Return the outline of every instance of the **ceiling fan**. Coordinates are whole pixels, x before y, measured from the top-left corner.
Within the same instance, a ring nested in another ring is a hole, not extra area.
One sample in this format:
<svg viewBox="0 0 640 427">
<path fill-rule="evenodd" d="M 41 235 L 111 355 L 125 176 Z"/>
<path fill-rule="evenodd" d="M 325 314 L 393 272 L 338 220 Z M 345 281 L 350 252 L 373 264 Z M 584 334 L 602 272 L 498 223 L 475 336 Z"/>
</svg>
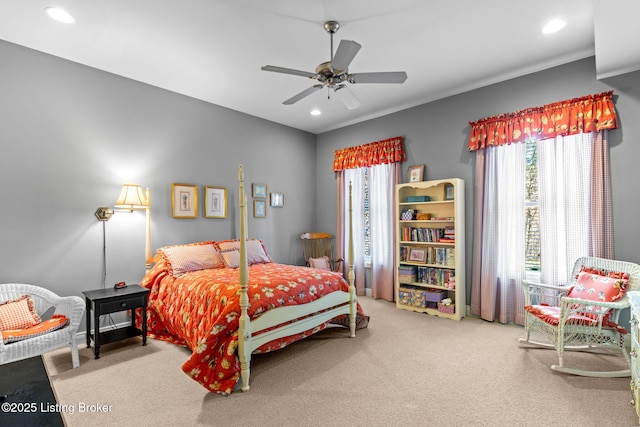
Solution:
<svg viewBox="0 0 640 427">
<path fill-rule="evenodd" d="M 324 24 L 324 28 L 330 35 L 331 40 L 330 45 L 331 54 L 330 61 L 319 64 L 316 68 L 315 73 L 269 65 L 260 68 L 264 71 L 268 71 L 296 75 L 316 79 L 319 83 L 306 89 L 283 102 L 286 106 L 293 104 L 325 87 L 335 92 L 348 109 L 354 109 L 360 106 L 360 102 L 347 86 L 347 82 L 352 84 L 369 83 L 403 83 L 407 77 L 406 72 L 385 72 L 349 73 L 348 67 L 361 47 L 357 42 L 342 39 L 334 55 L 333 49 L 333 36 L 338 30 L 340 26 L 337 21 L 330 20 Z"/>
</svg>

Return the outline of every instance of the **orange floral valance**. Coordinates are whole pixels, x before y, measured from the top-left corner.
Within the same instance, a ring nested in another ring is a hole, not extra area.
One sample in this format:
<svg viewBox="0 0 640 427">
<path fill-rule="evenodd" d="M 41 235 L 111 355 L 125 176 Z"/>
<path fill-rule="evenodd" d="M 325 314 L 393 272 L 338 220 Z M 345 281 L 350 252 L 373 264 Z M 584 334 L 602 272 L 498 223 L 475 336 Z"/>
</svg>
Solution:
<svg viewBox="0 0 640 427">
<path fill-rule="evenodd" d="M 403 145 L 404 137 L 399 136 L 363 145 L 336 150 L 334 160 L 334 171 L 340 171 L 346 169 L 351 169 L 398 162 L 402 162 L 406 160 L 406 156 Z"/>
<path fill-rule="evenodd" d="M 533 138 L 539 140 L 562 136 L 617 128 L 617 119 L 612 99 L 613 91 L 568 100 L 497 116 L 490 117 L 473 122 L 469 122 L 471 130 L 467 148 L 471 151 L 518 142 Z"/>
</svg>

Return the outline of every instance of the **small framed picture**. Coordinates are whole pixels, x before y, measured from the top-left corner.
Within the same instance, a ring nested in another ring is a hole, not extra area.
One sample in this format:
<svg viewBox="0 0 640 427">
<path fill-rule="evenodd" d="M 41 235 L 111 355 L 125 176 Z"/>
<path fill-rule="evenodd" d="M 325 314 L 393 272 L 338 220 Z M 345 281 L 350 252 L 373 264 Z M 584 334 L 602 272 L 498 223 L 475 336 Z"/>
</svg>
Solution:
<svg viewBox="0 0 640 427">
<path fill-rule="evenodd" d="M 171 187 L 172 218 L 197 218 L 197 185 L 181 184 L 174 183 Z"/>
<path fill-rule="evenodd" d="M 417 165 L 413 166 L 409 166 L 409 182 L 418 182 L 423 181 L 424 175 L 424 165 Z"/>
<path fill-rule="evenodd" d="M 266 198 L 267 196 L 267 186 L 266 184 L 256 183 L 252 183 L 252 197 L 255 198 Z"/>
<path fill-rule="evenodd" d="M 426 262 L 426 250 L 424 249 L 414 248 L 410 248 L 409 255 L 409 261 L 414 262 L 422 263 Z"/>
<path fill-rule="evenodd" d="M 226 218 L 227 214 L 227 208 L 226 189 L 219 187 L 205 186 L 204 193 L 204 218 Z"/>
<path fill-rule="evenodd" d="M 454 200 L 454 186 L 451 184 L 446 184 L 445 187 L 445 200 Z"/>
<path fill-rule="evenodd" d="M 266 216 L 266 200 L 255 200 L 253 201 L 254 205 L 254 209 L 253 216 L 256 218 L 265 218 Z"/>
<path fill-rule="evenodd" d="M 270 194 L 270 206 L 273 207 L 283 207 L 284 205 L 284 197 L 283 193 L 277 193 L 273 192 L 271 193 Z"/>
</svg>

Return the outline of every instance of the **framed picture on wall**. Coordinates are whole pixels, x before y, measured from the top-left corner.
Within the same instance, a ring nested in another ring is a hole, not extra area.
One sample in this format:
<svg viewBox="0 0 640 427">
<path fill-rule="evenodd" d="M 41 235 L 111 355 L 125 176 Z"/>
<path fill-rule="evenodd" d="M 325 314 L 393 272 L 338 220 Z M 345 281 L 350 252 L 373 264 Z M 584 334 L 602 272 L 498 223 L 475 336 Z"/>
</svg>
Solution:
<svg viewBox="0 0 640 427">
<path fill-rule="evenodd" d="M 284 205 L 284 197 L 283 193 L 277 193 L 273 192 L 271 193 L 270 194 L 270 206 L 273 207 L 283 207 Z"/>
<path fill-rule="evenodd" d="M 252 183 L 252 197 L 255 198 L 266 198 L 267 196 L 267 186 L 266 184 L 256 183 Z"/>
<path fill-rule="evenodd" d="M 257 218 L 265 218 L 266 216 L 266 200 L 255 200 L 253 201 L 254 205 L 254 217 Z"/>
<path fill-rule="evenodd" d="M 197 214 L 197 186 L 195 185 L 174 183 L 171 187 L 171 193 L 172 215 L 173 218 L 196 218 Z"/>
<path fill-rule="evenodd" d="M 219 187 L 205 186 L 204 193 L 204 214 L 205 218 L 226 218 L 227 214 L 227 210 L 226 189 Z"/>
<path fill-rule="evenodd" d="M 409 182 L 418 182 L 423 181 L 424 177 L 424 165 L 416 165 L 414 166 L 410 166 L 409 169 L 408 178 Z"/>
</svg>

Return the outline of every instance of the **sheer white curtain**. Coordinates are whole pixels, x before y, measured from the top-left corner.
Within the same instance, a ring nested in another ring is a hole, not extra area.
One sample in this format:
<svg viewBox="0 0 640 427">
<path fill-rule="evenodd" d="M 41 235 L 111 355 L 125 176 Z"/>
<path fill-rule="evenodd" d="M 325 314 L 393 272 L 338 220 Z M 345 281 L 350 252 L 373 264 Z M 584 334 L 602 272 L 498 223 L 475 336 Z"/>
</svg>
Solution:
<svg viewBox="0 0 640 427">
<path fill-rule="evenodd" d="M 478 152 L 476 167 L 480 176 L 476 183 L 482 186 L 478 191 L 481 197 L 476 206 L 474 249 L 478 245 L 474 253 L 474 273 L 472 279 L 473 288 L 471 309 L 473 314 L 479 314 L 483 319 L 491 321 L 498 320 L 503 323 L 522 321 L 524 301 L 522 296 L 521 283 L 524 278 L 525 266 L 525 161 L 526 144 L 511 144 L 499 147 L 491 147 Z"/>
<path fill-rule="evenodd" d="M 567 283 L 573 265 L 580 256 L 592 256 L 613 259 L 613 246 L 611 192 L 607 135 L 606 131 L 560 137 L 537 142 L 541 260 L 540 282 L 557 285 Z M 474 220 L 473 264 L 471 312 L 486 320 L 522 324 L 524 320 L 523 300 L 521 282 L 525 274 L 525 217 L 524 213 L 525 143 L 513 143 L 477 151 Z"/>
<path fill-rule="evenodd" d="M 561 284 L 567 283 L 576 258 L 592 255 L 590 234 L 591 222 L 590 200 L 591 196 L 591 172 L 592 146 L 595 133 L 588 133 L 543 140 L 537 143 L 538 160 L 540 223 L 541 265 L 540 279 L 542 283 Z"/>
<path fill-rule="evenodd" d="M 373 298 L 382 298 L 390 301 L 394 301 L 394 237 L 394 206 L 395 186 L 398 181 L 400 172 L 399 163 L 390 163 L 372 166 L 368 168 L 369 203 L 371 242 L 371 286 Z M 344 237 L 349 235 L 349 222 L 348 199 L 349 184 L 351 181 L 353 195 L 352 200 L 354 261 L 346 259 L 345 264 L 353 263 L 356 280 L 356 288 L 359 295 L 365 294 L 364 271 L 365 267 L 364 252 L 364 220 L 365 168 L 342 170 L 343 215 L 342 220 Z M 348 239 L 344 239 L 342 253 L 348 255 Z"/>
<path fill-rule="evenodd" d="M 395 193 L 395 185 L 398 181 L 398 163 L 375 165 L 370 168 L 369 184 L 370 198 L 371 253 L 372 285 L 372 297 L 384 299 L 390 301 L 394 301 L 394 271 L 395 265 L 394 261 L 395 249 L 394 241 L 395 235 L 394 231 Z"/>
</svg>

